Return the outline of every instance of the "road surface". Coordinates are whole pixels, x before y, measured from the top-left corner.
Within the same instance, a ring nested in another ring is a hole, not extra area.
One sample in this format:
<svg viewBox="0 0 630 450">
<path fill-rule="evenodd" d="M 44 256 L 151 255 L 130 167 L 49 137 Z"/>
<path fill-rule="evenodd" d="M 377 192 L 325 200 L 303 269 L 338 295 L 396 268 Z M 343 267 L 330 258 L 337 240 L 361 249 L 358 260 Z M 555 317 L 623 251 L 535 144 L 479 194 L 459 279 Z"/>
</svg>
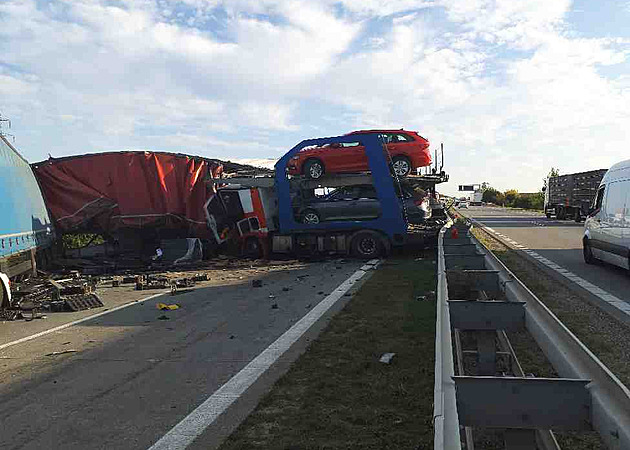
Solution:
<svg viewBox="0 0 630 450">
<path fill-rule="evenodd" d="M 582 254 L 582 241 L 584 224 L 566 220 L 561 221 L 547 218 L 541 213 L 497 207 L 473 206 L 466 209 L 461 209 L 461 213 L 506 236 L 521 245 L 556 263 L 556 264 L 620 299 L 630 304 L 630 278 L 628 271 L 608 264 L 596 265 L 588 265 L 584 262 Z"/>
<path fill-rule="evenodd" d="M 32 340 L 0 349 L 0 449 L 148 449 L 244 367 L 362 266 L 364 262 L 347 260 L 313 263 L 256 276 L 263 281 L 263 287 L 252 287 L 252 280 L 245 277 L 236 284 L 211 286 L 173 296 L 167 295 L 142 302 Z M 208 430 L 188 448 L 211 448 L 255 403 L 256 398 L 236 402 L 226 414 L 233 422 L 220 422 L 221 429 Z M 155 308 L 158 302 L 179 304 L 182 308 L 172 311 L 162 311 Z M 254 384 L 251 395 L 259 395 L 267 387 Z M 21 322 L 24 329 L 35 323 Z M 263 381 L 268 385 L 274 380 L 270 378 Z"/>
</svg>

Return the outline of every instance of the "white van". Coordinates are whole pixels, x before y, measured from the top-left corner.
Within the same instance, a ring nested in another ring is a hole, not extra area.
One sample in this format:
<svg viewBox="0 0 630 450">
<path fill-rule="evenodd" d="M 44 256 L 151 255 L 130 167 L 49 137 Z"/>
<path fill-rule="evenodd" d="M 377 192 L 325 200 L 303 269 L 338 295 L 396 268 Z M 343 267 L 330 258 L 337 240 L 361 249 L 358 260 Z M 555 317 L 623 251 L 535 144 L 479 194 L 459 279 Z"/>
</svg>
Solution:
<svg viewBox="0 0 630 450">
<path fill-rule="evenodd" d="M 592 264 L 598 259 L 630 270 L 630 159 L 616 164 L 607 171 L 602 180 L 585 223 L 585 229 L 583 241 L 583 251 L 585 263 Z"/>
</svg>

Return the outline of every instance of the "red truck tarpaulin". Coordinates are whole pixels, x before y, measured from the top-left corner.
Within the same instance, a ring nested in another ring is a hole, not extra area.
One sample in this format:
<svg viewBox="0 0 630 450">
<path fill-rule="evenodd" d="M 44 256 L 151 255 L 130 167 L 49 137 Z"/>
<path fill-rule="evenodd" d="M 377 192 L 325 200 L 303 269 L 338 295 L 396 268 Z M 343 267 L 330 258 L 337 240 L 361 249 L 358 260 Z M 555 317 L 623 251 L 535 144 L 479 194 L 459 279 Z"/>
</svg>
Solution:
<svg viewBox="0 0 630 450">
<path fill-rule="evenodd" d="M 212 185 L 203 180 L 208 176 L 218 178 L 224 168 L 219 162 L 194 156 L 157 152 L 140 152 L 126 151 L 84 155 L 43 161 L 32 166 L 57 230 L 62 232 L 77 231 L 98 231 L 110 233 L 122 228 L 174 228 L 183 230 L 189 237 L 206 237 L 210 235 L 207 228 L 203 206 L 212 193 Z"/>
</svg>

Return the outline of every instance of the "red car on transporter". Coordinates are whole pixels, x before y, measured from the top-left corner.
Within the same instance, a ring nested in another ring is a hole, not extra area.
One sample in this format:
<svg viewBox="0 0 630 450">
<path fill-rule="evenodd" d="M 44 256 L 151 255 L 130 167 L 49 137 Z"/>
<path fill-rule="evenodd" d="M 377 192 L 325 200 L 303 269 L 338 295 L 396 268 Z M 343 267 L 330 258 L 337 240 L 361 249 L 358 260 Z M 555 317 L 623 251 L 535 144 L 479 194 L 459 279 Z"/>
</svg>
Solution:
<svg viewBox="0 0 630 450">
<path fill-rule="evenodd" d="M 313 179 L 317 179 L 328 173 L 369 172 L 368 160 L 364 147 L 356 143 L 342 143 L 304 149 L 291 159 L 288 165 L 288 173 L 292 175 L 298 175 L 302 174 Z M 429 149 L 430 142 L 421 136 L 417 132 L 401 130 L 364 130 L 351 132 L 346 135 L 356 135 L 372 133 L 378 133 L 390 154 L 393 171 L 399 176 L 407 176 L 414 169 L 431 165 L 431 155 Z"/>
</svg>

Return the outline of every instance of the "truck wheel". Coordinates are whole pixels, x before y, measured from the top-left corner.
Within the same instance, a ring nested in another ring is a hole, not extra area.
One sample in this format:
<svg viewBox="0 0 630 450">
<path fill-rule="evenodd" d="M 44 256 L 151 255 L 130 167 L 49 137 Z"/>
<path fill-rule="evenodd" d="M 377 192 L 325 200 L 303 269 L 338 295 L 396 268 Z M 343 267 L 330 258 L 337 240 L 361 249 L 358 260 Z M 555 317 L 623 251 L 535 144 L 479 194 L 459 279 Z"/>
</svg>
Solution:
<svg viewBox="0 0 630 450">
<path fill-rule="evenodd" d="M 404 156 L 395 156 L 392 160 L 392 167 L 396 175 L 400 177 L 405 177 L 411 172 L 412 168 L 410 160 Z"/>
<path fill-rule="evenodd" d="M 307 224 L 316 224 L 320 223 L 320 216 L 315 210 L 309 209 L 305 211 L 304 211 L 302 215 L 302 223 Z"/>
<path fill-rule="evenodd" d="M 564 220 L 566 216 L 566 213 L 564 208 L 563 207 L 559 207 L 557 210 L 556 215 L 557 219 L 560 220 Z"/>
<path fill-rule="evenodd" d="M 319 179 L 324 175 L 325 171 L 323 163 L 317 159 L 310 159 L 305 163 L 304 168 L 304 173 L 308 178 L 315 179 Z"/>
<path fill-rule="evenodd" d="M 552 215 L 548 213 L 546 213 L 546 217 L 549 219 L 551 219 Z"/>
<path fill-rule="evenodd" d="M 378 257 L 383 253 L 384 249 L 381 236 L 377 233 L 372 231 L 361 231 L 355 235 L 351 242 L 351 254 L 356 257 L 363 259 L 373 259 Z"/>
<path fill-rule="evenodd" d="M 582 217 L 580 211 L 578 210 L 575 214 L 574 220 L 576 221 L 574 222 L 580 223 L 582 219 Z"/>
<path fill-rule="evenodd" d="M 589 243 L 587 238 L 583 239 L 583 254 L 584 260 L 586 264 L 595 264 L 597 261 L 595 257 L 593 255 L 591 247 Z"/>
<path fill-rule="evenodd" d="M 261 247 L 258 238 L 254 237 L 249 237 L 245 242 L 243 253 L 245 257 L 257 259 L 261 258 Z"/>
</svg>

